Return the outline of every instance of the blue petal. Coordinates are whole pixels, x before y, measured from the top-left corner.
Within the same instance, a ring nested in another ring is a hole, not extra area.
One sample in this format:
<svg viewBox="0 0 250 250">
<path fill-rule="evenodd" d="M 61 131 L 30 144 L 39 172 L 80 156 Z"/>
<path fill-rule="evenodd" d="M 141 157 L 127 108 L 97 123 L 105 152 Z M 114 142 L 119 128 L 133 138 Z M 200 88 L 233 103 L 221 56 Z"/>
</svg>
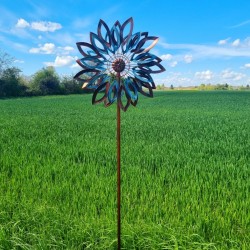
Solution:
<svg viewBox="0 0 250 250">
<path fill-rule="evenodd" d="M 104 64 L 105 63 L 97 58 L 93 57 L 86 57 L 84 58 L 83 58 L 79 60 L 82 65 L 80 66 L 85 66 L 86 68 L 93 69 L 101 70 L 101 71 L 105 70 Z"/>
<path fill-rule="evenodd" d="M 85 69 L 83 70 L 82 70 L 75 75 L 74 78 L 75 79 L 82 82 L 83 81 L 85 82 L 90 80 L 93 76 L 94 75 L 90 75 L 90 74 L 95 73 L 94 76 L 98 74 L 100 73 L 100 71 L 92 69 Z M 84 78 L 81 78 L 81 76 L 84 76 Z"/>
<path fill-rule="evenodd" d="M 92 97 L 92 104 L 96 104 L 101 102 L 105 100 L 107 96 L 106 90 L 104 93 L 104 94 L 100 99 L 96 100 L 97 96 L 98 92 L 99 93 L 104 89 L 106 89 L 105 88 L 107 84 L 107 82 L 103 82 L 105 83 L 102 83 L 98 86 L 94 92 L 93 96 Z"/>
<path fill-rule="evenodd" d="M 121 85 L 118 92 L 118 101 L 117 99 L 119 107 L 125 112 L 131 103 L 131 98 L 125 90 L 124 86 L 122 85 Z M 122 100 L 122 96 L 124 95 L 124 93 L 127 99 L 126 105 L 124 107 Z"/>
<path fill-rule="evenodd" d="M 154 82 L 151 76 L 145 72 L 141 70 L 133 69 L 132 70 L 135 77 L 136 78 L 141 81 L 145 83 L 149 83 L 154 85 Z"/>
<path fill-rule="evenodd" d="M 135 101 L 138 99 L 138 93 L 134 83 L 132 79 L 130 78 L 126 78 L 124 84 L 125 90 L 132 100 Z"/>
<path fill-rule="evenodd" d="M 122 40 L 120 29 L 121 31 L 121 26 L 119 22 L 117 21 L 114 25 L 111 30 L 111 48 L 109 50 L 114 53 L 117 51 L 121 44 L 121 40 Z"/>
<path fill-rule="evenodd" d="M 125 48 L 121 48 L 123 49 L 123 53 L 126 53 L 131 50 L 137 45 L 140 40 L 141 34 L 142 33 L 138 32 L 134 34 L 133 34 L 126 43 L 126 48 L 124 49 Z"/>
<path fill-rule="evenodd" d="M 91 89 L 95 89 L 102 83 L 108 80 L 109 77 L 105 74 L 98 74 L 94 76 L 88 81 L 88 85 L 86 87 Z M 99 79 L 99 83 L 97 82 Z"/>
<path fill-rule="evenodd" d="M 131 61 L 136 62 L 138 64 L 146 64 L 154 61 L 158 62 L 158 63 L 162 61 L 160 58 L 153 54 L 146 52 L 147 53 L 142 53 L 138 55 L 137 54 L 133 54 L 132 59 L 131 57 Z"/>
<path fill-rule="evenodd" d="M 153 61 L 150 62 L 142 64 L 140 64 L 136 67 L 133 69 L 137 69 L 143 71 L 148 74 L 149 74 L 153 73 L 152 74 L 164 72 L 165 70 L 165 69 L 160 63 Z M 154 69 L 150 68 L 152 67 L 156 67 Z M 155 69 L 156 68 L 158 69 Z"/>
<path fill-rule="evenodd" d="M 90 33 L 90 39 L 91 43 L 99 53 L 101 56 L 104 52 L 104 54 L 108 55 L 108 47 L 106 46 L 106 42 L 101 39 L 95 34 L 91 32 Z M 103 48 L 98 47 L 96 43 L 97 40 L 99 43 L 102 47 Z M 103 57 L 105 58 L 104 55 Z"/>
<path fill-rule="evenodd" d="M 147 36 L 141 40 L 138 44 L 136 48 L 133 50 L 131 51 L 134 52 L 136 54 L 138 54 L 144 51 L 146 48 L 143 48 L 143 46 L 147 41 L 151 40 L 156 41 L 154 40 L 158 39 L 158 37 L 152 36 Z"/>
<path fill-rule="evenodd" d="M 121 41 L 123 54 L 125 52 L 124 48 L 123 48 L 130 39 L 132 35 L 134 23 L 133 25 L 133 19 L 132 17 L 130 18 L 124 22 L 121 28 Z M 125 33 L 125 29 L 129 29 L 128 33 L 126 35 Z"/>
<path fill-rule="evenodd" d="M 103 42 L 105 43 L 108 48 L 111 46 L 111 33 L 109 28 L 106 23 L 102 20 L 100 20 L 98 24 L 98 30 L 97 28 L 98 36 L 102 41 Z M 102 30 L 103 28 L 105 32 L 103 36 L 102 32 Z"/>
<path fill-rule="evenodd" d="M 116 101 L 118 95 L 119 85 L 117 81 L 115 80 L 109 88 L 107 98 L 108 96 L 108 100 L 111 105 L 114 101 Z"/>
<path fill-rule="evenodd" d="M 85 57 L 90 55 L 90 53 L 91 53 L 93 57 L 100 58 L 101 56 L 97 49 L 91 44 L 84 42 L 77 42 L 76 44 L 80 53 Z M 91 51 L 85 52 L 84 49 L 86 47 L 91 49 Z"/>
</svg>

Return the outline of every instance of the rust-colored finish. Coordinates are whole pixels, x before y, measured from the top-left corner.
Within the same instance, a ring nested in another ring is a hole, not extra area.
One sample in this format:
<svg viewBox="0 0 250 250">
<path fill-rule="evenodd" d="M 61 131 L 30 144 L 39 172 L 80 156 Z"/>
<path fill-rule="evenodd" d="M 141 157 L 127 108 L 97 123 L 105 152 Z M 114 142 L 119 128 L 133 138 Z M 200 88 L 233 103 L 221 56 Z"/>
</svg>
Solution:
<svg viewBox="0 0 250 250">
<path fill-rule="evenodd" d="M 118 244 L 117 249 L 120 250 L 121 248 L 121 171 L 120 167 L 121 159 L 120 157 L 121 153 L 120 151 L 121 147 L 120 142 L 121 142 L 120 138 L 121 136 L 120 130 L 121 126 L 120 117 L 120 106 L 118 101 L 117 103 L 117 236 Z M 117 75 L 118 81 L 119 87 L 120 85 L 120 74 L 118 71 Z"/>
</svg>

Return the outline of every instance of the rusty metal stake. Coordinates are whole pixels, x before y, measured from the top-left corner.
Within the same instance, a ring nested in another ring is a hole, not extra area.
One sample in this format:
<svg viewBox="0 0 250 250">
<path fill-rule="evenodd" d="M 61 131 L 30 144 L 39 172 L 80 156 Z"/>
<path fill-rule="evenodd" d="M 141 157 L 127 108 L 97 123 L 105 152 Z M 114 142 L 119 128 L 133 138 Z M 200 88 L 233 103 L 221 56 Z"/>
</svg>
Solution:
<svg viewBox="0 0 250 250">
<path fill-rule="evenodd" d="M 121 125 L 120 120 L 120 108 L 118 100 L 117 101 L 117 236 L 118 244 L 117 249 L 120 250 L 121 248 L 121 180 L 120 161 L 121 163 L 120 156 L 120 148 L 121 150 L 120 143 L 120 137 L 121 133 L 120 132 Z M 117 74 L 117 75 L 119 87 L 120 87 L 120 73 Z"/>
</svg>

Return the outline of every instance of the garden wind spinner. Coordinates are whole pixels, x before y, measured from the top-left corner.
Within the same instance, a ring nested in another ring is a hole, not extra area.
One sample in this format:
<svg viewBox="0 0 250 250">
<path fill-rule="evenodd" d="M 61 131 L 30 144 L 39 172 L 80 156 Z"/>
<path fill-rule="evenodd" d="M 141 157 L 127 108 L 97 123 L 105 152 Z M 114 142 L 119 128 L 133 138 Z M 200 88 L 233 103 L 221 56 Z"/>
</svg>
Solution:
<svg viewBox="0 0 250 250">
<path fill-rule="evenodd" d="M 153 97 L 152 89 L 155 89 L 155 83 L 150 75 L 165 71 L 164 67 L 159 63 L 163 60 L 149 52 L 156 44 L 160 38 L 153 36 L 149 36 L 147 32 L 138 32 L 133 34 L 133 20 L 131 17 L 121 25 L 119 21 L 116 21 L 111 30 L 103 20 L 100 19 L 97 30 L 97 34 L 90 32 L 90 43 L 82 42 L 78 42 L 77 47 L 83 57 L 76 61 L 83 69 L 73 77 L 83 83 L 83 88 L 87 89 L 94 90 L 92 101 L 93 104 L 104 102 L 106 107 L 117 101 L 121 110 L 126 111 L 130 104 L 136 106 L 138 99 L 138 92 L 149 97 Z M 122 101 L 122 96 L 127 97 L 125 106 Z M 103 93 L 103 96 L 99 99 L 96 98 L 98 93 Z M 147 42 L 152 42 L 149 46 L 145 48 Z"/>
<path fill-rule="evenodd" d="M 117 239 L 118 249 L 121 249 L 121 214 L 120 210 L 121 198 L 121 187 L 120 183 L 121 179 L 120 164 L 120 108 L 125 112 L 130 105 L 136 106 L 138 99 L 138 92 L 149 97 L 153 97 L 152 89 L 155 89 L 155 84 L 151 75 L 165 71 L 164 67 L 160 63 L 162 59 L 148 52 L 158 43 L 159 38 L 154 36 L 149 36 L 147 32 L 138 32 L 133 34 L 133 19 L 131 17 L 121 25 L 118 20 L 110 29 L 104 21 L 100 19 L 97 30 L 97 34 L 90 32 L 90 43 L 82 42 L 78 42 L 77 47 L 83 57 L 76 62 L 83 68 L 80 72 L 76 74 L 74 78 L 83 83 L 83 88 L 93 90 L 92 104 L 103 102 L 106 107 L 109 106 L 116 101 L 117 103 Z M 125 104 L 122 103 L 125 97 Z M 100 94 L 101 98 L 96 97 Z M 149 46 L 145 45 L 149 42 Z"/>
</svg>

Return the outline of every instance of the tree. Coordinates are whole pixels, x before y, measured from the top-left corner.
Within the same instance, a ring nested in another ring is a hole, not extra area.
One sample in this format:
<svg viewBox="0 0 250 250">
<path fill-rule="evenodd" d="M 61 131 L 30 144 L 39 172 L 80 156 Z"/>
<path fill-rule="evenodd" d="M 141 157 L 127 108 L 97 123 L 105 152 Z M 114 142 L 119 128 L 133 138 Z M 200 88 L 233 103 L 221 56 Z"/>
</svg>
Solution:
<svg viewBox="0 0 250 250">
<path fill-rule="evenodd" d="M 173 83 L 172 85 L 171 83 L 170 89 L 174 89 Z"/>
<path fill-rule="evenodd" d="M 206 86 L 203 82 L 201 85 L 200 83 L 199 89 L 201 90 L 205 90 Z"/>
<path fill-rule="evenodd" d="M 224 84 L 217 84 L 215 88 L 217 90 L 228 90 L 229 89 L 229 85 L 226 83 Z"/>
<path fill-rule="evenodd" d="M 7 68 L 3 70 L 2 69 L 0 80 L 0 96 L 3 97 L 14 97 L 26 95 L 25 94 L 26 89 L 28 88 L 21 84 L 21 78 L 20 76 L 21 70 L 15 67 L 10 67 L 12 68 Z"/>
<path fill-rule="evenodd" d="M 24 85 L 24 81 L 22 77 L 20 76 L 21 70 L 16 67 L 13 67 L 12 65 L 14 58 L 12 57 L 7 53 L 0 50 L 0 97 L 13 97 L 22 96 L 26 94 L 27 86 Z"/>
<path fill-rule="evenodd" d="M 81 85 L 78 81 L 74 79 L 73 75 L 71 76 L 63 76 L 61 80 L 61 87 L 64 94 L 73 94 L 82 93 L 83 91 L 81 87 Z"/>
<path fill-rule="evenodd" d="M 0 76 L 1 76 L 4 70 L 11 67 L 12 61 L 13 63 L 13 58 L 8 54 L 7 53 L 0 50 Z"/>
<path fill-rule="evenodd" d="M 59 77 L 54 68 L 55 67 L 50 66 L 45 68 L 44 68 L 35 73 L 35 74 L 33 77 L 31 84 L 31 89 L 34 94 L 39 95 L 44 95 L 61 94 L 62 92 L 60 85 L 60 82 Z"/>
</svg>

